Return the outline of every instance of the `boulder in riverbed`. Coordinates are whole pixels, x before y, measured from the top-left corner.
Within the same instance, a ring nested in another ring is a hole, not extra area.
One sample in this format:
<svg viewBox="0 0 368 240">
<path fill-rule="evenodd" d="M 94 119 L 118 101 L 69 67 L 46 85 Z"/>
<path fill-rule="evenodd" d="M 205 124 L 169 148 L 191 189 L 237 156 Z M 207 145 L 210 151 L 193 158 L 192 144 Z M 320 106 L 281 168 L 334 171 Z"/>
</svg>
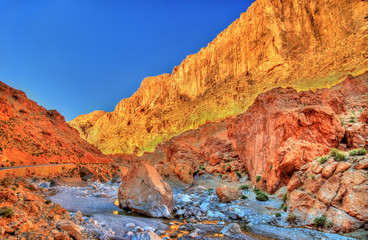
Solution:
<svg viewBox="0 0 368 240">
<path fill-rule="evenodd" d="M 241 197 L 241 193 L 237 188 L 226 186 L 221 186 L 216 189 L 216 193 L 220 201 L 220 202 L 224 202 L 224 203 L 233 201 L 238 199 Z"/>
<path fill-rule="evenodd" d="M 147 164 L 136 164 L 127 174 L 123 179 L 123 183 L 119 188 L 119 193 L 118 198 L 122 207 L 137 213 L 152 217 L 161 217 L 172 218 L 173 197 L 170 185 L 164 181 L 157 171 L 151 166 Z"/>
</svg>

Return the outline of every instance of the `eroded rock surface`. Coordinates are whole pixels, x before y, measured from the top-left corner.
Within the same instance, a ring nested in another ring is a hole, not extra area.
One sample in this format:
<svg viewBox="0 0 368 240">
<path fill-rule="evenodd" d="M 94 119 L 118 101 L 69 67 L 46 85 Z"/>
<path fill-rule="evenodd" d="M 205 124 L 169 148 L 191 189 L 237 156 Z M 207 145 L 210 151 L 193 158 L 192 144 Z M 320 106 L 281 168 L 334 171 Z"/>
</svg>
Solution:
<svg viewBox="0 0 368 240">
<path fill-rule="evenodd" d="M 322 99 L 311 92 L 297 92 L 296 90 L 288 88 L 289 89 L 275 89 L 258 96 L 254 104 L 249 108 L 245 114 L 240 115 L 228 125 L 229 136 L 238 152 L 240 157 L 245 164 L 253 184 L 257 175 L 261 176 L 260 187 L 272 193 L 281 186 L 286 184 L 293 173 L 306 163 L 312 161 L 316 156 L 320 156 L 328 152 L 331 147 L 336 147 L 343 137 L 345 131 L 339 119 L 330 106 L 323 103 Z"/>
<path fill-rule="evenodd" d="M 6 167 L 26 165 L 73 163 L 108 163 L 113 160 L 102 154 L 98 149 L 79 137 L 79 133 L 65 122 L 65 118 L 55 110 L 48 110 L 39 105 L 35 102 L 27 98 L 25 93 L 10 87 L 0 81 L 0 140 L 1 144 L 0 159 L 0 163 L 1 167 Z"/>
<path fill-rule="evenodd" d="M 151 166 L 147 164 L 136 164 L 123 179 L 123 183 L 119 188 L 119 193 L 118 195 L 119 201 L 122 207 L 141 214 L 152 217 L 162 217 L 171 218 L 173 202 L 173 197 L 170 185 L 164 181 L 156 170 Z"/>
<path fill-rule="evenodd" d="M 364 163 L 368 161 L 368 156 L 360 156 L 356 157 L 351 157 L 347 162 L 335 162 L 332 157 L 325 163 L 312 162 L 302 166 L 303 170 L 296 172 L 293 176 L 288 185 L 289 199 L 288 197 L 289 210 L 293 212 L 298 216 L 298 220 L 307 225 L 313 226 L 315 218 L 325 215 L 327 220 L 332 221 L 333 226 L 324 226 L 325 229 L 331 230 L 337 232 L 350 232 L 358 229 L 368 222 L 368 168 Z"/>
</svg>

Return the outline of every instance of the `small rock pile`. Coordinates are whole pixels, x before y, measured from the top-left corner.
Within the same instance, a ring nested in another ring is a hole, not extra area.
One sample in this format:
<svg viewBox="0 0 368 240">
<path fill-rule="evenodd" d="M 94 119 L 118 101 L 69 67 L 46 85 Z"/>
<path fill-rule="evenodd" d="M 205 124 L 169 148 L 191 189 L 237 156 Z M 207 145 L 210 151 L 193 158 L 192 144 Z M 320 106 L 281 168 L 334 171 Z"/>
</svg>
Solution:
<svg viewBox="0 0 368 240">
<path fill-rule="evenodd" d="M 34 192 L 37 188 L 36 186 L 22 179 L 10 179 L 6 178 L 1 181 L 0 192 L 0 235 L 1 239 L 23 239 L 37 240 L 40 239 L 54 239 L 67 240 L 73 238 L 79 240 L 84 239 L 82 232 L 83 228 L 75 224 L 67 211 L 58 204 L 53 204 L 49 201 L 45 200 Z"/>
</svg>

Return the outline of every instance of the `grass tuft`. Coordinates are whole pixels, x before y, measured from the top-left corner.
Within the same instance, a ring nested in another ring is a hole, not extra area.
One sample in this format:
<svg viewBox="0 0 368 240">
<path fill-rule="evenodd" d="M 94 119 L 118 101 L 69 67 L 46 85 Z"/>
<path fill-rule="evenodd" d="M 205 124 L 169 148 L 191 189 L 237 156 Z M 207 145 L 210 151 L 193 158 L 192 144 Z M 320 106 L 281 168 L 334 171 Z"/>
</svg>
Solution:
<svg viewBox="0 0 368 240">
<path fill-rule="evenodd" d="M 345 161 L 347 157 L 344 153 L 339 150 L 335 148 L 332 148 L 330 151 L 329 156 L 331 157 L 335 157 L 333 158 L 337 161 Z"/>
<path fill-rule="evenodd" d="M 349 155 L 352 156 L 362 156 L 367 154 L 367 150 L 363 148 L 358 148 L 360 149 L 356 149 L 349 151 Z"/>
</svg>

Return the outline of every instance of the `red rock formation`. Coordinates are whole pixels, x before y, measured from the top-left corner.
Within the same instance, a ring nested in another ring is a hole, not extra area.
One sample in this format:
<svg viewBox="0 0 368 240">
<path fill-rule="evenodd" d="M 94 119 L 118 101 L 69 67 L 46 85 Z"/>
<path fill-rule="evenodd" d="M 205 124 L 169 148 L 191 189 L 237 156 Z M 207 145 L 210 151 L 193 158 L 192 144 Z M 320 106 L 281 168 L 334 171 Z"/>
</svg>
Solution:
<svg viewBox="0 0 368 240">
<path fill-rule="evenodd" d="M 288 198 L 289 210 L 295 213 L 302 224 L 310 225 L 314 225 L 314 219 L 323 215 L 334 224 L 329 230 L 336 232 L 350 232 L 359 228 L 368 223 L 368 189 L 367 185 L 368 181 L 368 165 L 366 164 L 368 160 L 367 156 L 361 156 L 357 157 L 352 157 L 346 162 L 337 162 L 332 158 L 322 164 L 316 162 L 312 162 L 305 165 L 300 170 L 294 174 L 288 185 L 289 198 Z"/>
<path fill-rule="evenodd" d="M 1 82 L 0 83 L 0 165 L 5 166 L 34 165 L 38 164 L 61 163 L 98 162 L 110 162 L 111 159 L 103 155 L 98 149 L 79 137 L 79 133 L 73 128 L 66 123 L 64 117 L 55 110 L 47 110 L 28 98 L 24 92 L 12 88 Z"/>
<path fill-rule="evenodd" d="M 256 175 L 261 175 L 261 187 L 272 193 L 281 186 L 286 184 L 293 173 L 306 163 L 313 160 L 316 156 L 320 156 L 328 152 L 331 147 L 336 147 L 344 135 L 344 129 L 339 119 L 333 111 L 327 104 L 323 104 L 322 100 L 312 92 L 298 92 L 293 89 L 279 89 L 272 90 L 257 97 L 255 103 L 249 108 L 245 114 L 240 115 L 228 124 L 229 136 L 243 161 L 254 184 Z"/>
<path fill-rule="evenodd" d="M 17 178 L 7 178 L 2 181 L 0 188 L 0 211 L 2 214 L 0 218 L 0 239 L 7 239 L 65 239 L 86 239 L 87 236 L 83 236 L 80 231 L 82 228 L 74 224 L 67 211 L 58 204 L 53 204 L 48 202 L 34 192 L 35 186 L 27 181 Z"/>
<path fill-rule="evenodd" d="M 214 121 L 242 113 L 250 106 L 258 94 L 276 87 L 294 87 L 297 91 L 328 87 L 342 80 L 340 77 L 350 74 L 362 73 L 368 66 L 367 24 L 364 17 L 368 10 L 367 1 L 330 1 L 326 0 L 304 1 L 257 0 L 248 10 L 204 48 L 196 54 L 189 56 L 169 74 L 144 79 L 140 88 L 132 97 L 121 101 L 113 112 L 101 115 L 97 121 L 95 119 L 86 125 L 84 120 L 79 124 L 80 118 L 74 120 L 70 123 L 76 127 L 87 141 L 95 145 L 105 153 L 141 153 L 145 151 L 153 151 L 157 144 L 163 142 L 180 133 L 210 121 Z M 330 104 L 339 107 L 337 99 L 331 99 Z M 92 118 L 88 116 L 81 119 Z"/>
<path fill-rule="evenodd" d="M 336 113 L 343 113 L 346 108 L 350 108 L 368 97 L 368 72 L 355 78 L 349 77 L 342 83 L 335 86 L 330 89 L 324 89 L 313 92 L 298 92 L 292 89 L 275 89 L 258 96 L 255 102 L 245 113 L 230 121 L 228 126 L 229 136 L 238 152 L 245 165 L 254 184 L 256 175 L 261 175 L 260 187 L 272 192 L 287 183 L 293 173 L 306 163 L 311 161 L 316 157 L 327 153 L 331 147 L 337 147 L 344 136 L 345 129 Z M 350 127 L 347 125 L 345 139 L 348 148 L 364 147 L 366 135 L 366 123 L 356 123 Z"/>
<path fill-rule="evenodd" d="M 226 121 L 222 121 L 217 123 L 209 123 L 200 127 L 195 130 L 191 130 L 181 134 L 158 146 L 154 152 L 150 153 L 146 153 L 139 157 L 132 155 L 114 155 L 123 164 L 127 165 L 139 161 L 150 164 L 156 168 L 159 173 L 165 177 L 171 178 L 173 176 L 177 176 L 183 183 L 192 184 L 194 173 L 201 174 L 207 172 L 213 174 L 217 174 L 221 173 L 223 177 L 232 180 L 239 180 L 238 176 L 235 177 L 230 173 L 236 171 L 244 175 L 244 166 L 239 160 L 238 155 L 227 135 L 226 125 Z M 212 165 L 210 163 L 211 157 L 217 156 L 216 164 Z"/>
</svg>

